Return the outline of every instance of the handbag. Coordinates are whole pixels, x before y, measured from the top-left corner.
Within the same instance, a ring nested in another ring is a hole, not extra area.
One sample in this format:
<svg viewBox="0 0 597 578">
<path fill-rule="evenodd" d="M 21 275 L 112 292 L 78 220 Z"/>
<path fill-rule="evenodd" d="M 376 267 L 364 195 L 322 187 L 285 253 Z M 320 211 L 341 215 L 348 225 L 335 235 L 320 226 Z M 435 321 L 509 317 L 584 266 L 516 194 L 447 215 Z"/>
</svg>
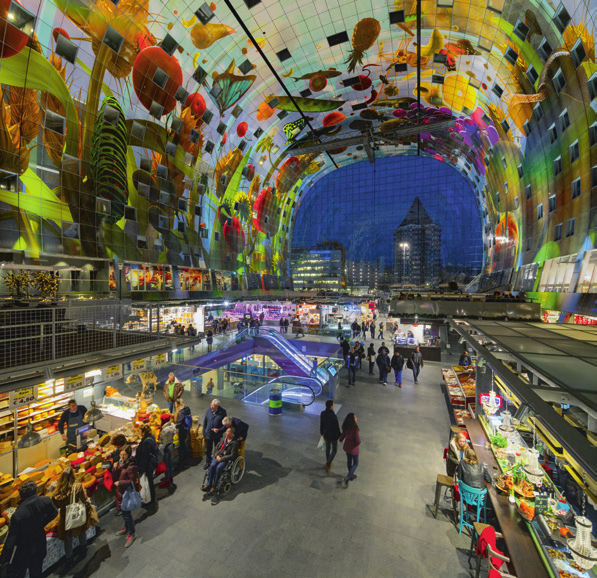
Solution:
<svg viewBox="0 0 597 578">
<path fill-rule="evenodd" d="M 407 360 L 406 364 L 408 369 L 414 369 L 414 367 L 412 359 L 409 357 Z"/>
<path fill-rule="evenodd" d="M 132 483 L 125 491 L 123 495 L 121 506 L 121 511 L 134 511 L 140 508 L 142 503 L 141 499 L 141 495 L 134 488 Z"/>
<path fill-rule="evenodd" d="M 149 481 L 147 475 L 143 474 L 140 479 L 141 487 L 140 496 L 141 494 L 141 499 L 142 503 L 146 504 L 151 501 L 151 495 L 149 485 Z"/>
<path fill-rule="evenodd" d="M 73 484 L 71 496 L 71 502 L 66 506 L 65 517 L 65 530 L 68 531 L 78 528 L 86 523 L 87 517 L 87 513 L 85 504 L 76 500 L 76 484 Z"/>
</svg>

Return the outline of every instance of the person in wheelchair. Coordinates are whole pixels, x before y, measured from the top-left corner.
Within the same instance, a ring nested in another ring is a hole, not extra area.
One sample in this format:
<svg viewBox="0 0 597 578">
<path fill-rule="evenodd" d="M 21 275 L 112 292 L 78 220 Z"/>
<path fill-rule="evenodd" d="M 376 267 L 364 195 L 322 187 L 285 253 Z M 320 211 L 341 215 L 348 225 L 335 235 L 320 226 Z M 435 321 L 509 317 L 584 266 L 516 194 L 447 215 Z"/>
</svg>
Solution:
<svg viewBox="0 0 597 578">
<path fill-rule="evenodd" d="M 223 442 L 213 458 L 208 470 L 208 475 L 206 484 L 201 487 L 202 492 L 209 492 L 210 495 L 215 495 L 218 482 L 223 471 L 229 463 L 233 463 L 237 459 L 240 445 L 239 441 L 235 439 L 235 428 L 229 427 L 226 432 Z"/>
<path fill-rule="evenodd" d="M 228 416 L 222 419 L 222 427 L 218 430 L 218 435 L 222 435 L 228 428 L 233 428 L 235 432 L 235 436 L 234 439 L 240 442 L 239 447 L 238 454 L 244 458 L 245 443 L 249 427 L 250 426 L 238 418 Z"/>
</svg>

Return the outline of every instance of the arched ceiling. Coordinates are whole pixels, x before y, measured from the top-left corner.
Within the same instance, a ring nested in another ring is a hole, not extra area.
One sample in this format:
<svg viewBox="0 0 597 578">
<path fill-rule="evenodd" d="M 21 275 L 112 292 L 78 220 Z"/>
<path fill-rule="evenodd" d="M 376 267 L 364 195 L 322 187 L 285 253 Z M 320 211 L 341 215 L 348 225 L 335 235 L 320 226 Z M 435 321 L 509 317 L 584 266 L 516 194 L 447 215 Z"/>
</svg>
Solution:
<svg viewBox="0 0 597 578">
<path fill-rule="evenodd" d="M 289 236 L 293 208 L 316 179 L 340 166 L 370 158 L 365 144 L 322 153 L 301 154 L 300 149 L 289 150 L 290 142 L 314 132 L 320 142 L 374 132 L 375 157 L 400 154 L 429 156 L 450 164 L 468 177 L 476 192 L 486 234 L 497 236 L 500 213 L 514 205 L 498 209 L 507 172 L 522 173 L 530 127 L 543 116 L 543 106 L 559 96 L 558 71 L 575 71 L 582 88 L 594 71 L 593 21 L 592 6 L 583 3 L 521 2 L 506 0 L 422 0 L 419 30 L 416 2 L 359 0 L 218 0 L 209 4 L 184 0 L 22 0 L 22 4 L 34 17 L 39 51 L 66 80 L 73 106 L 62 100 L 68 130 L 63 153 L 82 162 L 80 187 L 93 175 L 93 161 L 85 151 L 93 146 L 91 123 L 111 105 L 105 98 L 113 95 L 125 116 L 128 148 L 142 170 L 142 157 L 150 156 L 154 172 L 161 159 L 179 179 L 171 187 L 191 190 L 190 203 L 203 194 L 211 195 L 208 213 L 239 218 L 248 235 L 250 216 L 236 215 L 244 203 L 259 215 L 268 203 L 258 195 L 261 188 L 275 187 L 276 207 L 289 209 L 275 221 L 282 228 L 267 234 Z M 4 58 L 0 67 L 6 73 L 22 74 L 22 62 Z M 423 123 L 419 136 L 401 136 L 393 131 Z M 79 110 L 80 140 L 74 138 L 76 123 L 73 108 Z M 451 121 L 449 127 L 434 131 L 435 122 Z M 27 65 L 26 74 L 33 77 L 38 68 Z M 0 0 L 15 13 L 15 2 Z"/>
</svg>

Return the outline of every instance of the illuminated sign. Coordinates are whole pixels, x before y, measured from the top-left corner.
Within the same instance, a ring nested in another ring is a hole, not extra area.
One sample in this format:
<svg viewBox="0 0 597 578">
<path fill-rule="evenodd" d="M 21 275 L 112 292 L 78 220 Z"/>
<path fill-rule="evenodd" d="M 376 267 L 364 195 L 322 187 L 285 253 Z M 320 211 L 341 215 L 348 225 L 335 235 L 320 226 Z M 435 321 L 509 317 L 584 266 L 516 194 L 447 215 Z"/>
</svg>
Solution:
<svg viewBox="0 0 597 578">
<path fill-rule="evenodd" d="M 482 406 L 489 401 L 490 397 L 490 394 L 486 393 L 480 393 L 479 396 L 479 402 Z M 501 408 L 503 399 L 501 395 L 497 394 L 495 396 L 495 400 L 496 400 L 498 404 L 498 408 Z"/>
</svg>

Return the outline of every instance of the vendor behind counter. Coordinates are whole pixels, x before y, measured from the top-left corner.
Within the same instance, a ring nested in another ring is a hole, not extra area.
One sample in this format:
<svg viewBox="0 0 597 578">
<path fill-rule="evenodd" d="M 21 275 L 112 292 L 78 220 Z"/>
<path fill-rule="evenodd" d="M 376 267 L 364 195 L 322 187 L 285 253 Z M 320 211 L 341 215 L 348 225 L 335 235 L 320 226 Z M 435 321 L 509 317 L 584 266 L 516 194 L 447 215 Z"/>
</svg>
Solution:
<svg viewBox="0 0 597 578">
<path fill-rule="evenodd" d="M 76 446 L 77 430 L 86 425 L 83 418 L 87 412 L 87 407 L 80 405 L 79 406 L 74 398 L 68 401 L 68 407 L 62 414 L 58 424 L 58 428 L 62 436 L 62 438 L 66 443 L 68 445 Z"/>
</svg>

